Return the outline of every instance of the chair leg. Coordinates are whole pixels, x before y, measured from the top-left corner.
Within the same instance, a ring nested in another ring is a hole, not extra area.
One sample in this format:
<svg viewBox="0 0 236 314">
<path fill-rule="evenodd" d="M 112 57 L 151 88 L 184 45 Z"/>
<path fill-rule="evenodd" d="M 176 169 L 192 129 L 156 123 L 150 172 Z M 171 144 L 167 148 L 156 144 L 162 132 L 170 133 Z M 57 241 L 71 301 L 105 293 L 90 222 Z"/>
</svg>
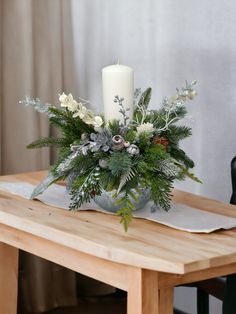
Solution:
<svg viewBox="0 0 236 314">
<path fill-rule="evenodd" d="M 206 292 L 199 288 L 197 288 L 197 313 L 200 314 L 209 314 L 209 296 Z"/>
<path fill-rule="evenodd" d="M 174 314 L 189 314 L 187 313 L 175 308 L 174 310 Z"/>
<path fill-rule="evenodd" d="M 223 314 L 235 314 L 236 312 L 236 274 L 231 275 L 227 276 L 226 282 L 225 293 L 223 304 Z"/>
</svg>

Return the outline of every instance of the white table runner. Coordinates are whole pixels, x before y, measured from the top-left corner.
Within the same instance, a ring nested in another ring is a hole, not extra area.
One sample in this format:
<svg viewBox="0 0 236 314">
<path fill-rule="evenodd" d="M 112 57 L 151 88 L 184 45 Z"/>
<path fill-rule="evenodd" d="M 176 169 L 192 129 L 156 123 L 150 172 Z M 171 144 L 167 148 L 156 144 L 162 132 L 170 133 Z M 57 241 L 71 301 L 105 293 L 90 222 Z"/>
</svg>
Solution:
<svg viewBox="0 0 236 314">
<path fill-rule="evenodd" d="M 236 218 L 229 217 L 204 211 L 199 209 L 187 206 L 183 204 L 176 203 L 172 203 L 170 211 L 166 212 L 162 210 L 157 210 L 153 213 L 151 210 L 153 203 L 149 202 L 144 208 L 135 212 L 134 217 L 154 221 L 173 228 L 190 232 L 201 233 L 208 233 L 220 229 L 228 229 L 236 227 Z M 64 186 L 53 184 L 41 195 L 36 198 L 46 204 L 52 206 L 65 209 L 69 209 L 70 197 Z M 34 185 L 24 182 L 11 183 L 7 182 L 0 182 L 0 189 L 20 196 L 29 200 L 32 192 L 35 187 Z M 99 206 L 92 201 L 91 203 L 85 204 L 78 210 L 86 210 L 90 209 L 111 214 L 111 213 L 99 208 Z"/>
</svg>

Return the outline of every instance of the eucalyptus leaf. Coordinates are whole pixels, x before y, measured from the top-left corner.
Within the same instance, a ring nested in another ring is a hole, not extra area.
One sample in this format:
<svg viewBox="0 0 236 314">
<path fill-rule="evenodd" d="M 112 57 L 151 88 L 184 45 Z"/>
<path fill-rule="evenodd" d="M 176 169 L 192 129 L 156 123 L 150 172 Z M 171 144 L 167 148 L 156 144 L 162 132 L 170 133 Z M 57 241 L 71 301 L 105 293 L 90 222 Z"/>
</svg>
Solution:
<svg viewBox="0 0 236 314">
<path fill-rule="evenodd" d="M 61 175 L 56 175 L 51 172 L 49 172 L 47 177 L 42 180 L 36 187 L 33 191 L 30 198 L 33 199 L 37 197 L 37 196 L 41 194 L 53 183 L 59 179 L 60 179 Z"/>
</svg>

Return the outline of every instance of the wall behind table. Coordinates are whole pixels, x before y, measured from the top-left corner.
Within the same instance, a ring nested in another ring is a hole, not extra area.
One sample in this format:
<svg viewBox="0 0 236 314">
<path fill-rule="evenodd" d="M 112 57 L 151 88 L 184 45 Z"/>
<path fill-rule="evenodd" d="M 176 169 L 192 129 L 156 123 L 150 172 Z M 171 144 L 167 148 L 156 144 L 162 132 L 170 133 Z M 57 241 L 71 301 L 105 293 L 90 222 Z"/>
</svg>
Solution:
<svg viewBox="0 0 236 314">
<path fill-rule="evenodd" d="M 232 1 L 223 2 L 219 0 L 199 1 L 182 0 L 178 1 L 169 0 L 161 1 L 149 0 L 145 1 L 137 0 L 121 1 L 111 0 L 72 0 L 74 35 L 74 48 L 76 56 L 76 67 L 79 84 L 78 93 L 81 97 L 90 100 L 93 108 L 99 112 L 102 108 L 101 81 L 101 67 L 114 63 L 119 58 L 122 63 L 132 66 L 135 72 L 135 86 L 143 89 L 151 85 L 154 89 L 152 101 L 152 107 L 157 109 L 163 96 L 169 96 L 174 92 L 176 87 L 181 87 L 185 80 L 198 79 L 197 91 L 198 95 L 195 101 L 188 105 L 191 120 L 187 122 L 193 125 L 193 136 L 183 143 L 183 147 L 196 162 L 195 174 L 203 180 L 203 185 L 188 181 L 176 184 L 178 188 L 211 197 L 228 202 L 231 193 L 230 170 L 230 161 L 236 153 L 235 135 L 236 131 L 236 44 L 235 40 L 236 20 L 236 3 Z M 220 304 L 214 304 L 214 314 L 220 313 Z"/>
</svg>

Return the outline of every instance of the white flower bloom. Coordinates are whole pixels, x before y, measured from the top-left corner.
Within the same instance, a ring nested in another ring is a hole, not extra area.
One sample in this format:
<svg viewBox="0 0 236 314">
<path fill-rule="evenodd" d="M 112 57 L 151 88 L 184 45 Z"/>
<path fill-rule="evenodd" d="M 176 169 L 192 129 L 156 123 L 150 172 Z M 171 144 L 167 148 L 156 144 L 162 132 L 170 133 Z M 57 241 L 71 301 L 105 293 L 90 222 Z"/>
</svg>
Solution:
<svg viewBox="0 0 236 314">
<path fill-rule="evenodd" d="M 64 107 L 68 109 L 69 111 L 74 112 L 77 110 L 79 104 L 74 100 L 72 94 L 67 95 L 63 92 L 64 93 L 60 95 L 59 100 L 61 103 L 61 107 Z"/>
<path fill-rule="evenodd" d="M 103 123 L 103 119 L 99 116 L 94 116 L 93 112 L 85 107 L 82 102 L 78 103 L 74 100 L 72 95 L 70 93 L 68 96 L 63 93 L 60 97 L 59 99 L 61 102 L 61 106 L 64 107 L 73 112 L 73 116 L 74 118 L 78 117 L 84 122 L 89 125 L 93 126 L 95 130 L 99 131 L 100 130 Z"/>
<path fill-rule="evenodd" d="M 62 104 L 66 103 L 66 101 L 68 96 L 63 92 L 64 93 L 60 95 L 59 100 Z"/>
<path fill-rule="evenodd" d="M 138 126 L 137 129 L 137 133 L 139 134 L 144 132 L 146 133 L 150 133 L 150 134 L 154 132 L 155 130 L 152 123 L 146 122 L 148 123 L 144 123 Z"/>
<path fill-rule="evenodd" d="M 88 111 L 86 107 L 81 104 L 83 103 L 79 103 L 76 109 L 74 115 L 73 113 L 73 117 L 78 117 L 83 120 L 84 120 L 87 115 L 88 115 Z"/>
<path fill-rule="evenodd" d="M 99 116 L 95 116 L 94 119 L 94 124 L 93 122 L 94 127 L 98 128 L 102 126 L 103 122 L 102 118 Z"/>
<path fill-rule="evenodd" d="M 93 125 L 94 121 L 93 117 L 89 116 L 91 115 L 86 115 L 82 118 L 81 118 L 85 123 L 89 125 Z"/>
</svg>

